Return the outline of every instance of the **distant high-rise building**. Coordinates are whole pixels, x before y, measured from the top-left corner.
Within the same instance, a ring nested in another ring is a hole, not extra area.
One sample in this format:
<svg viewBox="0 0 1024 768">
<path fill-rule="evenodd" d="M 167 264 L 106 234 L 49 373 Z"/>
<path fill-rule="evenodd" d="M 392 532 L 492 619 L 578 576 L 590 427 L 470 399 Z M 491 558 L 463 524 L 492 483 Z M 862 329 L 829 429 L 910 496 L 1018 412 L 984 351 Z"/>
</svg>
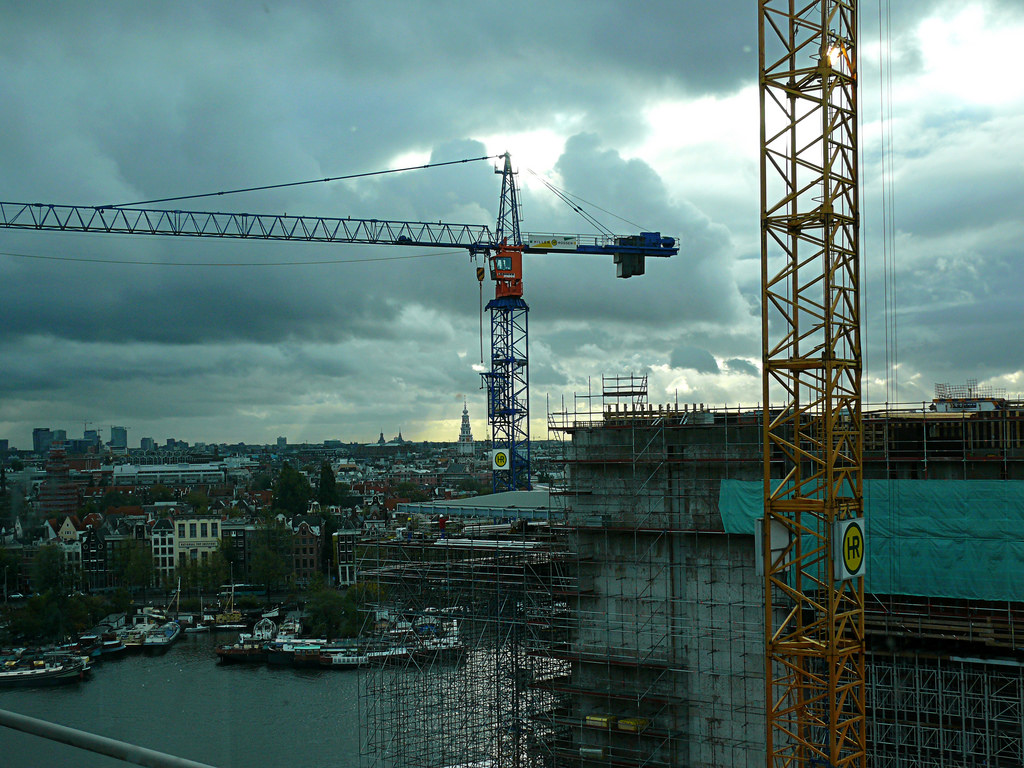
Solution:
<svg viewBox="0 0 1024 768">
<path fill-rule="evenodd" d="M 126 450 L 128 445 L 127 440 L 127 428 L 122 426 L 111 426 L 110 437 L 110 442 L 109 442 L 111 449 L 120 450 Z"/>
<path fill-rule="evenodd" d="M 277 448 L 287 448 L 287 438 L 283 436 L 278 436 L 276 442 Z"/>
<path fill-rule="evenodd" d="M 462 418 L 460 433 L 458 440 L 458 453 L 461 455 L 473 455 L 475 452 L 475 445 L 470 424 L 470 418 L 468 412 L 468 404 L 464 400 L 464 408 Z"/>
<path fill-rule="evenodd" d="M 88 442 L 93 446 L 99 446 L 100 442 L 100 436 L 98 430 L 84 430 L 83 439 Z"/>
<path fill-rule="evenodd" d="M 50 428 L 33 428 L 33 452 L 39 454 L 47 454 L 53 441 L 53 434 Z"/>
<path fill-rule="evenodd" d="M 6 455 L 9 450 L 9 439 L 0 439 L 0 457 Z"/>
<path fill-rule="evenodd" d="M 52 430 L 52 444 L 61 443 L 67 443 L 67 434 L 66 430 L 61 429 Z"/>
<path fill-rule="evenodd" d="M 146 451 L 151 451 L 155 450 L 155 440 L 151 437 L 144 437 L 140 439 L 140 446 L 141 450 Z"/>
</svg>

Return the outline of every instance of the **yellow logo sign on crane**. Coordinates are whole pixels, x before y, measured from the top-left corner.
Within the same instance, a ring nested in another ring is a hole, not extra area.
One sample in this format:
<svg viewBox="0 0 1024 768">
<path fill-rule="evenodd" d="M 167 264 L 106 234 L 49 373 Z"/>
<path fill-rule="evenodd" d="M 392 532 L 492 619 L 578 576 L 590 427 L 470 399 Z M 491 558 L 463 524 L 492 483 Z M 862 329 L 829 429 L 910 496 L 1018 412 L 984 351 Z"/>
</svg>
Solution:
<svg viewBox="0 0 1024 768">
<path fill-rule="evenodd" d="M 509 463 L 509 451 L 506 449 L 497 449 L 492 452 L 492 470 L 507 470 Z"/>
<path fill-rule="evenodd" d="M 864 524 L 864 518 L 842 520 L 835 523 L 833 542 L 834 575 L 836 579 L 845 580 L 863 576 L 866 569 L 866 540 Z"/>
</svg>

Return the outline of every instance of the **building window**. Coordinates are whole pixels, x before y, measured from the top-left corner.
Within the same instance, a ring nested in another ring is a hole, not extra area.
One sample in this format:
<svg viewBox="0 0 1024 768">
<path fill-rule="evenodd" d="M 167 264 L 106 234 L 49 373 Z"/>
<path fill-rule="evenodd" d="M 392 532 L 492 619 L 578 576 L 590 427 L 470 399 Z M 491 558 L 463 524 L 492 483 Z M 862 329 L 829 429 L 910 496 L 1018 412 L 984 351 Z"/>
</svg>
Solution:
<svg viewBox="0 0 1024 768">
<path fill-rule="evenodd" d="M 189 532 L 190 538 L 197 538 L 197 524 L 193 522 L 189 524 Z"/>
<path fill-rule="evenodd" d="M 200 524 L 200 528 L 201 534 L 200 532 L 201 537 L 206 538 L 208 535 L 208 526 L 205 522 Z"/>
<path fill-rule="evenodd" d="M 210 524 L 210 535 L 213 537 L 218 537 L 218 523 L 214 522 Z"/>
<path fill-rule="evenodd" d="M 185 525 L 184 523 L 180 523 L 179 525 L 178 523 L 178 535 L 181 539 L 185 537 Z"/>
</svg>

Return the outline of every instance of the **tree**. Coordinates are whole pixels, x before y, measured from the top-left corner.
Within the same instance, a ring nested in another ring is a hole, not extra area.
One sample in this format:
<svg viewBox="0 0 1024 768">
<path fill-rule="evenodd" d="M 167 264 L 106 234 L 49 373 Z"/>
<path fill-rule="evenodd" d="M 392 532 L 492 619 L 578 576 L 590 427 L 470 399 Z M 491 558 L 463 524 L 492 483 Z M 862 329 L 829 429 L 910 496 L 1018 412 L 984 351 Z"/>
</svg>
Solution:
<svg viewBox="0 0 1024 768">
<path fill-rule="evenodd" d="M 126 506 L 129 502 L 129 498 L 119 491 L 112 490 L 105 493 L 101 499 L 100 504 L 100 509 L 104 512 L 111 508 Z"/>
<path fill-rule="evenodd" d="M 280 584 L 289 571 L 285 558 L 273 548 L 265 543 L 260 543 L 254 549 L 252 557 L 252 572 L 254 580 L 266 588 L 268 595 L 272 588 Z"/>
<path fill-rule="evenodd" d="M 19 591 L 17 585 L 19 580 L 20 564 L 20 558 L 16 552 L 5 547 L 0 547 L 0 570 L 3 574 L 4 581 L 8 594 Z"/>
<path fill-rule="evenodd" d="M 333 535 L 338 529 L 338 525 L 333 515 L 328 514 L 323 516 L 321 527 L 320 542 L 320 558 L 321 570 L 323 574 L 328 574 L 332 573 L 332 566 L 334 562 L 334 542 Z"/>
<path fill-rule="evenodd" d="M 429 501 L 429 495 L 420 489 L 413 483 L 409 481 L 402 481 L 396 487 L 396 493 L 399 497 L 406 498 L 413 502 Z"/>
<path fill-rule="evenodd" d="M 155 570 L 151 549 L 141 541 L 133 541 L 125 547 L 119 564 L 123 581 L 131 589 L 142 587 L 144 600 L 148 589 L 153 585 Z"/>
<path fill-rule="evenodd" d="M 480 495 L 490 494 L 492 490 L 490 485 L 470 478 L 459 480 L 456 486 L 460 491 L 469 492 L 474 492 Z"/>
<path fill-rule="evenodd" d="M 291 573 L 291 532 L 274 516 L 268 515 L 260 520 L 259 527 L 256 538 L 257 542 L 253 550 L 251 568 L 254 580 L 259 584 L 265 586 L 269 597 L 270 590 L 282 582 L 287 574 Z"/>
<path fill-rule="evenodd" d="M 254 477 L 251 483 L 252 489 L 260 491 L 269 490 L 273 489 L 273 479 L 269 473 L 261 472 Z"/>
<path fill-rule="evenodd" d="M 339 491 L 337 487 L 336 478 L 329 460 L 325 460 L 321 463 L 317 498 L 321 506 L 337 505 L 339 498 Z"/>
<path fill-rule="evenodd" d="M 203 514 L 208 511 L 209 501 L 207 494 L 201 491 L 195 490 L 188 493 L 185 500 L 187 504 L 191 505 L 199 514 Z"/>
<path fill-rule="evenodd" d="M 175 497 L 173 491 L 165 485 L 161 484 L 154 484 L 149 491 L 150 497 L 154 503 L 157 502 L 162 502 L 173 501 Z"/>
<path fill-rule="evenodd" d="M 354 601 L 346 595 L 333 589 L 321 586 L 320 588 L 310 592 L 305 608 L 306 619 L 314 636 L 325 636 L 328 640 L 340 637 L 357 637 L 360 627 L 360 616 Z"/>
<path fill-rule="evenodd" d="M 274 510 L 283 512 L 289 516 L 306 513 L 313 494 L 311 487 L 305 476 L 285 462 L 274 487 L 273 500 L 272 506 Z"/>
<path fill-rule="evenodd" d="M 227 583 L 230 571 L 230 567 L 224 553 L 224 548 L 222 547 L 210 555 L 206 561 L 201 564 L 199 571 L 199 582 L 204 591 L 215 591 L 222 584 Z"/>
<path fill-rule="evenodd" d="M 32 584 L 35 591 L 41 594 L 49 593 L 61 596 L 65 595 L 68 590 L 67 575 L 65 565 L 65 556 L 63 550 L 57 545 L 52 544 L 41 547 L 34 558 L 32 568 Z"/>
</svg>

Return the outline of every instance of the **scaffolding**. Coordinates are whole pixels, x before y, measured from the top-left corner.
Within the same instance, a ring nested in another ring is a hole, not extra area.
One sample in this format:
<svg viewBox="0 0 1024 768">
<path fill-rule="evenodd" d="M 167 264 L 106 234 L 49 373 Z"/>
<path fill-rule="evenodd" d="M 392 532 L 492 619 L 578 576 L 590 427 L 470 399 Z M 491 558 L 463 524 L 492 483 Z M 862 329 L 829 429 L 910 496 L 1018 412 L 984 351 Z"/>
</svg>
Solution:
<svg viewBox="0 0 1024 768">
<path fill-rule="evenodd" d="M 362 752 L 373 766 L 411 768 L 442 768 L 446 766 L 534 766 L 550 740 L 550 715 L 563 696 L 551 682 L 565 675 L 565 663 L 534 653 L 540 639 L 545 645 L 554 642 L 552 617 L 566 610 L 552 588 L 562 582 L 565 556 L 551 538 L 524 530 L 492 539 L 383 540 L 365 550 L 361 563 L 362 578 L 373 584 L 366 631 L 371 658 L 361 688 Z"/>
<path fill-rule="evenodd" d="M 760 423 L 755 412 L 713 410 L 701 404 L 649 403 L 646 376 L 603 377 L 599 391 L 573 398 L 573 409 L 548 416 L 551 431 L 565 437 L 566 482 L 555 491 L 563 506 L 568 549 L 573 555 L 579 592 L 569 601 L 568 645 L 560 657 L 569 663 L 568 708 L 558 721 L 567 726 L 553 746 L 556 765 L 662 766 L 753 765 L 763 760 L 762 587 L 754 573 L 750 538 L 726 534 L 717 511 L 720 478 L 755 479 L 760 476 Z"/>
<path fill-rule="evenodd" d="M 532 531 L 501 526 L 496 540 L 398 538 L 364 546 L 360 578 L 377 584 L 369 617 L 382 648 L 421 648 L 368 668 L 363 691 L 363 745 L 374 766 L 420 767 L 565 766 L 764 766 L 764 583 L 755 570 L 753 533 L 727 531 L 720 506 L 722 481 L 761 481 L 761 407 L 712 407 L 698 403 L 651 403 L 643 376 L 609 377 L 547 417 L 552 434 L 561 437 L 566 477 L 552 488 L 552 524 Z M 872 766 L 1021 766 L 1024 684 L 1021 671 L 1024 603 L 872 593 L 866 595 L 868 759 Z M 900 480 L 1024 479 L 1024 403 L 1005 401 L 992 411 L 940 412 L 923 402 L 865 408 L 865 478 L 889 483 L 898 517 Z M 445 652 L 423 652 L 428 640 Z"/>
</svg>

